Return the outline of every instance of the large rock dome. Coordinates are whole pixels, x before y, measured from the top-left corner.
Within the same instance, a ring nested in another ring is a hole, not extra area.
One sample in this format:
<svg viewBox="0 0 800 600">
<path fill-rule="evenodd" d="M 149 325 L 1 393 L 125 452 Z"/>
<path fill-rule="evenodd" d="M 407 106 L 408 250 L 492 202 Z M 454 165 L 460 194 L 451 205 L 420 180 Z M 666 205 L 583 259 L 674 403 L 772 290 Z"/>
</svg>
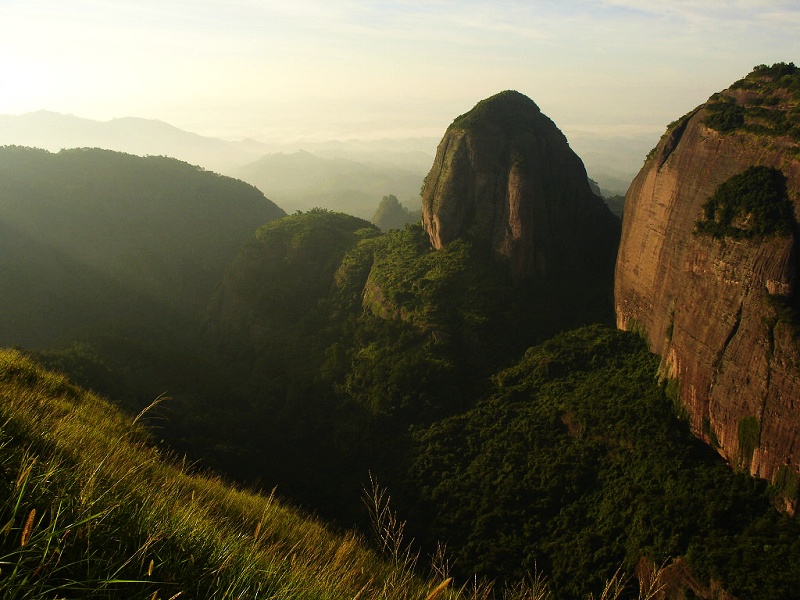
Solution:
<svg viewBox="0 0 800 600">
<path fill-rule="evenodd" d="M 533 278 L 577 277 L 584 272 L 609 269 L 613 262 L 619 225 L 602 200 L 591 191 L 585 169 L 580 159 L 570 148 L 564 135 L 533 101 L 519 92 L 505 91 L 480 102 L 472 110 L 453 121 L 438 147 L 435 161 L 425 180 L 422 195 L 423 223 L 434 247 L 439 248 L 456 238 L 465 237 L 480 243 L 508 262 L 511 277 L 517 281 Z"/>
</svg>

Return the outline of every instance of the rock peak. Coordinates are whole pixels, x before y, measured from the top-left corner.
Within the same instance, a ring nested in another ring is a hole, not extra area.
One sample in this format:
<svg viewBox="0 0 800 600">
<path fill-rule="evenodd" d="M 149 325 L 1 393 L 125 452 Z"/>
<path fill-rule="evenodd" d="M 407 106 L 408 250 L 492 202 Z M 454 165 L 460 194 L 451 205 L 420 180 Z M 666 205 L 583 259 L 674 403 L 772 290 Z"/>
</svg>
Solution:
<svg viewBox="0 0 800 600">
<path fill-rule="evenodd" d="M 529 125 L 541 112 L 535 102 L 523 94 L 514 90 L 506 90 L 481 101 L 472 109 L 454 120 L 450 127 L 462 128 L 466 129 L 476 127 L 500 127 L 504 129 L 509 129 Z"/>
<path fill-rule="evenodd" d="M 530 98 L 516 91 L 504 91 L 480 102 L 470 111 L 456 118 L 446 132 L 437 150 L 437 156 L 422 188 L 423 223 L 434 247 L 439 248 L 457 238 L 469 238 L 509 263 L 510 277 L 516 281 L 537 277 L 551 277 L 582 272 L 585 268 L 602 269 L 615 252 L 618 221 L 591 190 L 583 163 L 570 148 L 564 135 Z"/>
</svg>

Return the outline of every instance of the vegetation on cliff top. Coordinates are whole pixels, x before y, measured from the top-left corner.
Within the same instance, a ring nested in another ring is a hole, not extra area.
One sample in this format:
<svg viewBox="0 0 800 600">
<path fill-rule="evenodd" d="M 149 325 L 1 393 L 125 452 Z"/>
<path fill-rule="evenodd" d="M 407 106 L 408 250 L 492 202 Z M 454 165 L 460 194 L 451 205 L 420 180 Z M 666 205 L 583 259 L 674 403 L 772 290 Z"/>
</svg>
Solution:
<svg viewBox="0 0 800 600">
<path fill-rule="evenodd" d="M 728 133 L 739 130 L 761 135 L 780 136 L 787 136 L 795 141 L 800 141 L 800 69 L 792 63 L 777 63 L 770 66 L 764 65 L 756 66 L 750 74 L 735 83 L 727 90 L 712 97 L 706 107 L 708 114 L 703 122 L 709 127 L 723 133 Z"/>
<path fill-rule="evenodd" d="M 484 130 L 488 128 L 499 127 L 505 134 L 510 136 L 519 128 L 527 129 L 531 127 L 536 117 L 541 118 L 541 111 L 534 101 L 523 94 L 513 90 L 506 90 L 483 100 L 479 102 L 469 111 L 455 118 L 449 128 Z"/>
</svg>

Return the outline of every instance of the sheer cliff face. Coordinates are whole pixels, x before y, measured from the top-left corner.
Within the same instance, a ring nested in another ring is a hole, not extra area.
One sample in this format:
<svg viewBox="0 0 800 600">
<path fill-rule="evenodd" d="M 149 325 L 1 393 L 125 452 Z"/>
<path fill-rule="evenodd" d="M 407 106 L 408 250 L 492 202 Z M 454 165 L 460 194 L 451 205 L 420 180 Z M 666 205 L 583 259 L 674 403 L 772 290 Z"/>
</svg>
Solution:
<svg viewBox="0 0 800 600">
<path fill-rule="evenodd" d="M 800 453 L 800 355 L 792 331 L 796 313 L 796 259 L 800 182 L 800 128 L 791 129 L 798 116 L 792 90 L 782 88 L 768 68 L 758 70 L 672 125 L 659 143 L 628 190 L 615 282 L 615 301 L 619 328 L 640 329 L 663 360 L 664 373 L 678 381 L 680 398 L 691 419 L 693 429 L 733 464 L 790 488 L 795 487 Z M 759 172 L 775 179 L 775 189 L 754 191 L 768 200 L 770 211 L 784 201 L 787 213 L 765 216 L 742 198 L 749 198 L 747 184 Z M 709 208 L 708 198 L 721 198 L 725 191 L 732 203 L 726 210 Z M 761 222 L 776 226 L 763 230 Z"/>
<path fill-rule="evenodd" d="M 457 118 L 448 129 L 438 148 L 436 159 L 425 181 L 422 194 L 423 224 L 437 250 L 454 239 L 464 237 L 477 241 L 508 261 L 512 278 L 518 281 L 533 277 L 573 276 L 588 269 L 602 269 L 603 265 L 612 263 L 619 223 L 600 199 L 591 192 L 583 164 L 569 147 L 566 138 L 528 97 L 508 90 L 483 101 L 468 113 Z"/>
</svg>

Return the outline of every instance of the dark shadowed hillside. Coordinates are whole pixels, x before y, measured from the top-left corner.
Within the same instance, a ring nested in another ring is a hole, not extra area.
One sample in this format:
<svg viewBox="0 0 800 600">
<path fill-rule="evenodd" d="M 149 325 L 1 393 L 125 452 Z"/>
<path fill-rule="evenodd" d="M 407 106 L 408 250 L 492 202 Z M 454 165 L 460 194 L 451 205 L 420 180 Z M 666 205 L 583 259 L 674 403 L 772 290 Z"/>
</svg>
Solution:
<svg viewBox="0 0 800 600">
<path fill-rule="evenodd" d="M 202 308 L 226 265 L 259 224 L 285 214 L 253 187 L 167 157 L 139 157 L 95 149 L 72 150 L 55 153 L 20 147 L 0 147 L 0 227 L 3 231 L 0 278 L 0 339 L 4 344 L 47 345 L 90 328 L 107 330 L 123 324 L 152 322 L 156 317 L 193 319 Z"/>
</svg>

